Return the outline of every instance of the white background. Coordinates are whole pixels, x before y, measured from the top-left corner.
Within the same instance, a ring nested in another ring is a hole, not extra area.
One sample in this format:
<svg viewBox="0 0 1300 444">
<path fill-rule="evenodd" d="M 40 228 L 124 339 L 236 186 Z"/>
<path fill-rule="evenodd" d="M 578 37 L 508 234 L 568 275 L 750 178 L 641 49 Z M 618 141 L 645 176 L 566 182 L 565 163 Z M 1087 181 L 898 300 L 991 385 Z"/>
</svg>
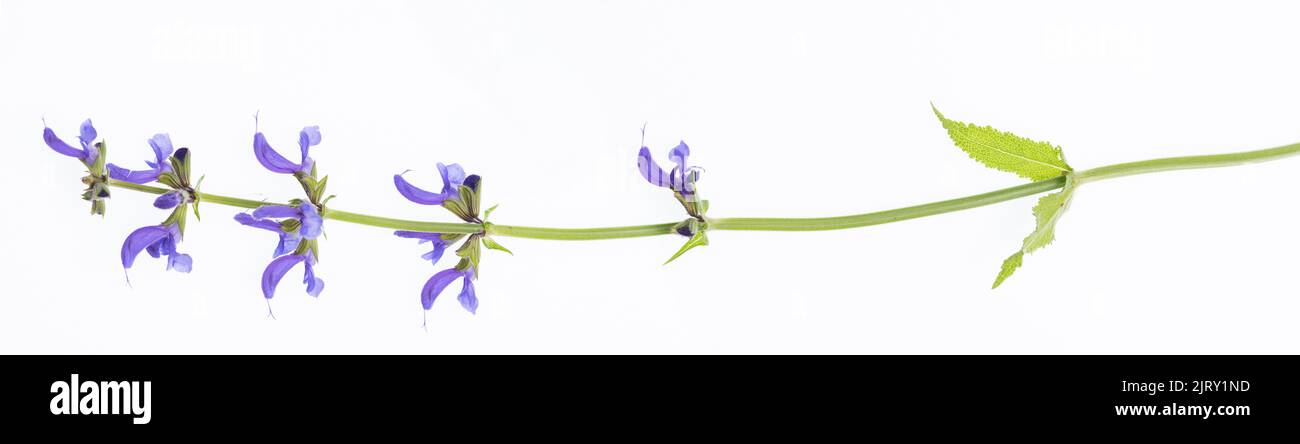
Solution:
<svg viewBox="0 0 1300 444">
<path fill-rule="evenodd" d="M 499 203 L 496 223 L 571 227 L 658 223 L 684 218 L 672 196 L 643 182 L 634 168 L 640 126 L 649 121 L 647 141 L 659 159 L 681 138 L 691 145 L 713 216 L 822 216 L 874 211 L 987 191 L 1022 183 L 1018 177 L 980 167 L 951 144 L 928 107 L 931 100 L 951 118 L 984 124 L 1062 145 L 1076 169 L 1155 157 L 1261 148 L 1300 141 L 1300 33 L 1293 4 L 1236 2 L 421 2 L 65 2 L 0 1 L 0 145 L 3 149 L 0 353 L 1298 353 L 1300 294 L 1296 190 L 1300 159 L 1226 169 L 1175 172 L 1092 183 L 1080 189 L 1051 246 L 1025 259 L 1025 266 L 996 292 L 988 289 L 1000 263 L 1032 228 L 1032 198 L 885 226 L 821 233 L 714 232 L 710 244 L 665 267 L 659 264 L 683 242 L 674 236 L 580 243 L 501 238 L 515 256 L 485 252 L 477 317 L 457 306 L 454 285 L 428 314 L 428 331 L 421 329 L 420 287 L 436 269 L 418 257 L 427 249 L 382 229 L 329 222 L 318 273 L 327 283 L 319 300 L 304 295 L 297 270 L 286 277 L 272 303 L 279 320 L 268 319 L 258 283 L 275 236 L 233 223 L 234 208 L 208 205 L 180 248 L 195 258 L 191 275 L 164 271 L 162 261 L 142 256 L 127 287 L 117 254 L 127 232 L 165 218 L 143 194 L 117 190 L 104 219 L 85 215 L 79 162 L 53 153 L 40 140 L 42 116 L 69 142 L 82 118 L 91 117 L 118 164 L 140 169 L 151 154 L 145 140 L 157 131 L 194 150 L 196 175 L 206 173 L 205 192 L 284 201 L 301 193 L 293 179 L 263 170 L 251 154 L 254 111 L 273 145 L 291 155 L 301 126 L 320 124 L 324 142 L 312 152 L 337 197 L 334 208 L 406 218 L 453 221 L 442 209 L 408 203 L 393 190 L 390 176 L 410 168 L 416 184 L 435 184 L 434 162 L 457 162 L 485 178 L 485 204 Z"/>
</svg>

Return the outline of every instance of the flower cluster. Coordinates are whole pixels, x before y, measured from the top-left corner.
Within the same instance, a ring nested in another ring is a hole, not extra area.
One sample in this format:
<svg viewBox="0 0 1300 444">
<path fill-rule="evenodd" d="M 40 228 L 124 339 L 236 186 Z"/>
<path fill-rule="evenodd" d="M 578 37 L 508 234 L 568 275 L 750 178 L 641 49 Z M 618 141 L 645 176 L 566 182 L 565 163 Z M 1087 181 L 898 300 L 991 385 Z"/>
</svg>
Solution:
<svg viewBox="0 0 1300 444">
<path fill-rule="evenodd" d="M 133 170 L 106 162 L 106 147 L 88 118 L 80 127 L 79 148 L 62 141 L 47 125 L 44 130 L 44 142 L 56 152 L 80 160 L 91 174 L 82 180 L 89 186 L 82 198 L 92 201 L 92 213 L 103 215 L 109 184 L 159 194 L 152 205 L 172 212 L 161 224 L 141 227 L 128 235 L 120 251 L 123 268 L 130 269 L 141 252 L 148 252 L 153 258 L 166 258 L 166 269 L 189 273 L 193 265 L 192 257 L 177 250 L 183 237 L 189 209 L 199 218 L 198 205 L 204 195 L 197 190 L 203 179 L 191 184 L 191 151 L 187 148 L 174 149 L 170 135 L 161 132 L 146 140 L 154 155 L 143 162 L 148 168 Z M 261 279 L 261 289 L 268 306 L 284 276 L 300 263 L 304 266 L 303 283 L 309 296 L 320 296 L 325 282 L 315 274 L 320 257 L 319 245 L 325 218 L 356 219 L 359 215 L 342 212 L 331 213 L 325 205 L 333 196 L 324 196 L 328 177 L 318 177 L 318 164 L 310 155 L 310 149 L 322 143 L 319 126 L 306 126 L 298 133 L 299 157 L 295 163 L 275 150 L 260 129 L 255 131 L 252 146 L 255 159 L 272 173 L 291 175 L 301 185 L 306 198 L 291 199 L 286 203 L 239 203 L 254 210 L 234 215 L 237 223 L 277 234 L 277 241 Z M 482 248 L 511 252 L 491 237 L 494 227 L 488 220 L 494 208 L 481 208 L 482 181 L 479 175 L 469 174 L 458 164 L 436 164 L 442 187 L 435 192 L 418 187 L 407 181 L 403 173 L 392 176 L 397 193 L 420 205 L 441 206 L 467 224 L 448 233 L 404 230 L 394 231 L 395 236 L 429 244 L 429 250 L 420 256 L 435 266 L 451 246 L 459 259 L 453 266 L 437 271 L 426 280 L 420 292 L 421 305 L 427 314 L 440 294 L 457 281 L 462 282 L 457 301 L 473 315 L 479 306 L 474 283 L 480 273 Z M 672 228 L 676 233 L 691 238 L 673 259 L 692 247 L 706 245 L 708 201 L 700 199 L 696 185 L 702 170 L 687 163 L 690 149 L 683 141 L 669 151 L 668 158 L 675 166 L 667 172 L 657 164 L 644 144 L 644 127 L 637 164 L 642 177 L 652 185 L 670 189 L 690 217 Z M 211 196 L 229 203 L 239 199 Z M 166 189 L 145 185 L 155 183 L 165 185 Z"/>
<path fill-rule="evenodd" d="M 314 204 L 307 202 L 301 202 L 295 206 L 268 205 L 257 208 L 252 214 L 240 213 L 234 218 L 241 224 L 278 233 L 279 240 L 272 255 L 273 259 L 264 270 L 261 282 L 263 294 L 266 299 L 271 299 L 279 282 L 288 271 L 299 263 L 304 263 L 304 282 L 308 294 L 314 297 L 319 295 L 324 286 L 324 281 L 314 275 L 314 266 L 318 260 L 317 237 L 321 236 L 323 221 Z"/>
<path fill-rule="evenodd" d="M 82 198 L 91 202 L 91 213 L 102 216 L 105 212 L 105 199 L 110 197 L 106 176 L 104 172 L 106 153 L 106 143 L 96 141 L 98 134 L 90 119 L 86 119 L 81 125 L 78 138 L 80 149 L 68 144 L 58 137 L 53 130 L 46 125 L 43 132 L 43 139 L 48 147 L 61 154 L 78 159 L 86 166 L 88 175 L 82 178 L 82 183 L 89 187 L 83 191 Z"/>
<path fill-rule="evenodd" d="M 274 296 L 276 288 L 286 273 L 300 263 L 304 265 L 303 281 L 308 295 L 315 297 L 321 293 L 324 287 L 324 281 L 316 276 L 314 267 L 319 262 L 319 250 L 318 237 L 322 235 L 324 205 L 328 198 L 322 199 L 327 179 L 316 179 L 316 163 L 309 155 L 309 149 L 321 142 L 319 127 L 309 126 L 300 130 L 299 139 L 301 155 L 299 164 L 289 161 L 273 149 L 262 132 L 256 130 L 253 143 L 255 157 L 267 169 L 275 173 L 292 174 L 303 187 L 307 195 L 307 200 L 293 198 L 288 205 L 268 204 L 255 209 L 251 214 L 242 213 L 235 216 L 235 220 L 244 225 L 273 232 L 278 235 L 278 241 L 272 255 L 272 260 L 264 270 L 261 280 L 261 288 L 265 299 L 269 301 Z"/>
<path fill-rule="evenodd" d="M 462 288 L 458 298 L 462 307 L 471 313 L 476 313 L 479 303 L 473 284 L 478 272 L 482 247 L 508 252 L 510 251 L 488 236 L 485 229 L 477 233 L 467 234 L 436 233 L 411 231 L 396 231 L 394 235 L 404 238 L 417 239 L 422 243 L 432 243 L 432 250 L 421 256 L 435 265 L 449 246 L 462 238 L 466 239 L 454 253 L 461 258 L 455 266 L 435 273 L 426 282 L 421 291 L 421 303 L 426 312 L 432 308 L 434 302 L 444 289 L 458 279 L 462 281 Z M 479 217 L 481 186 L 481 178 L 477 175 L 467 175 L 459 164 L 445 165 L 439 162 L 437 166 L 442 182 L 442 189 L 436 193 L 424 190 L 411 184 L 400 173 L 393 177 L 395 187 L 402 196 L 417 204 L 442 206 L 465 222 L 488 226 L 486 220 L 495 207 L 487 209 L 482 218 Z"/>
<path fill-rule="evenodd" d="M 121 248 L 121 260 L 124 268 L 129 269 L 141 251 L 146 251 L 154 258 L 167 256 L 167 269 L 187 273 L 192 269 L 192 259 L 189 255 L 178 252 L 176 248 L 183 236 L 188 211 L 191 207 L 198 218 L 199 192 L 190 184 L 191 157 L 189 148 L 174 149 L 168 134 L 156 134 L 148 142 L 155 154 L 154 160 L 145 162 L 151 169 L 133 171 L 108 163 L 109 174 L 112 179 L 137 184 L 157 182 L 167 185 L 171 190 L 160 195 L 154 202 L 155 208 L 172 210 L 171 214 L 161 224 L 142 227 L 129 234 Z"/>
<path fill-rule="evenodd" d="M 702 168 L 687 165 L 687 160 L 690 155 L 690 147 L 683 141 L 669 151 L 669 160 L 676 165 L 669 172 L 665 172 L 652 157 L 649 148 L 644 145 L 645 128 L 642 128 L 642 144 L 637 157 L 638 170 L 644 179 L 654 185 L 672 190 L 674 195 L 690 217 L 674 226 L 675 233 L 689 238 L 686 244 L 665 263 L 671 262 L 687 251 L 698 246 L 708 245 L 706 233 L 708 224 L 706 217 L 709 201 L 698 198 L 697 184 Z"/>
</svg>

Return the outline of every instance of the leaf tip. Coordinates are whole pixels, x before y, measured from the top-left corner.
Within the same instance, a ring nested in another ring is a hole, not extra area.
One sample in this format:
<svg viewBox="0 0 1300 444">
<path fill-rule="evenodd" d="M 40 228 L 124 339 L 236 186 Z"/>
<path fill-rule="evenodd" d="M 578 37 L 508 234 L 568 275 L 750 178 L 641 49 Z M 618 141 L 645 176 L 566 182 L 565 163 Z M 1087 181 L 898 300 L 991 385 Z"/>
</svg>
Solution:
<svg viewBox="0 0 1300 444">
<path fill-rule="evenodd" d="M 1023 251 L 1018 251 L 1006 259 L 1005 259 L 997 276 L 992 286 L 992 289 L 996 289 L 1022 265 L 1023 259 Z"/>
</svg>

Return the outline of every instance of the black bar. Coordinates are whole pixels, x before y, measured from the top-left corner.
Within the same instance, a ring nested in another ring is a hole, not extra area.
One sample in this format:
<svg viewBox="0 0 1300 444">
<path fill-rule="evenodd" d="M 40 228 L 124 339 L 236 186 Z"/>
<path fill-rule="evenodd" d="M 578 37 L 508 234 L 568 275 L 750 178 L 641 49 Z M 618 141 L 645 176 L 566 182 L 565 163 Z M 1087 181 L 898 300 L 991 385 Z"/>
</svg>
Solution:
<svg viewBox="0 0 1300 444">
<path fill-rule="evenodd" d="M 675 427 L 694 424 L 710 428 L 755 427 L 851 426 L 861 421 L 884 422 L 912 420 L 1088 426 L 1239 426 L 1290 422 L 1297 414 L 1296 356 L 862 356 L 752 357 L 748 356 L 474 357 L 402 356 L 6 356 L 0 362 L 9 390 L 0 402 L 5 425 L 21 427 L 215 427 L 233 423 L 248 427 L 340 426 L 441 424 L 448 428 L 520 426 L 557 427 L 577 421 L 632 427 Z M 61 381 L 69 384 L 74 373 L 80 382 L 150 382 L 149 424 L 133 425 L 133 414 L 104 415 L 53 414 L 51 386 Z M 1211 415 L 1119 415 L 1116 406 L 1170 407 L 1208 406 L 1219 411 Z"/>
</svg>

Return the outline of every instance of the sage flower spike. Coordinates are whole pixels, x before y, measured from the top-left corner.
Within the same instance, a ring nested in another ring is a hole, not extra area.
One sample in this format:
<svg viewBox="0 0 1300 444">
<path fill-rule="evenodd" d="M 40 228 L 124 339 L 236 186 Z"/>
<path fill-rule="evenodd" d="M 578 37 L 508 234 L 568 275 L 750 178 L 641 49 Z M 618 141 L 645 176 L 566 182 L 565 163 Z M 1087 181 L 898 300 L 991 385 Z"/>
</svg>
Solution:
<svg viewBox="0 0 1300 444">
<path fill-rule="evenodd" d="M 509 252 L 506 248 L 487 236 L 486 231 L 467 235 L 409 231 L 395 231 L 395 235 L 403 238 L 418 239 L 422 243 L 432 243 L 432 250 L 421 256 L 435 265 L 451 244 L 464 239 L 454 253 L 461 258 L 453 267 L 439 271 L 427 280 L 421 291 L 421 304 L 427 314 L 439 294 L 449 285 L 459 278 L 463 281 L 461 292 L 458 298 L 462 307 L 472 314 L 476 313 L 479 303 L 472 281 L 477 278 L 482 247 Z M 481 188 L 481 178 L 477 175 L 467 175 L 459 164 L 446 165 L 438 162 L 437 167 L 443 183 L 442 191 L 435 193 L 419 188 L 406 181 L 401 174 L 394 175 L 394 184 L 398 192 L 409 201 L 424 205 L 441 205 L 465 222 L 487 225 L 485 220 L 491 209 L 480 218 L 479 208 Z"/>
<path fill-rule="evenodd" d="M 80 133 L 78 137 L 81 148 L 77 148 L 70 145 L 65 142 L 56 135 L 53 130 L 46 125 L 44 129 L 43 137 L 46 144 L 55 151 L 66 156 L 74 157 L 89 165 L 94 163 L 99 155 L 99 151 L 93 142 L 97 137 L 97 132 L 90 119 L 86 119 L 80 126 Z"/>
<path fill-rule="evenodd" d="M 163 133 L 154 135 L 148 142 L 155 155 L 155 160 L 145 162 L 150 168 L 146 170 L 129 170 L 110 163 L 107 166 L 110 178 L 117 180 L 138 184 L 145 184 L 156 181 L 160 175 L 173 169 L 167 159 L 173 152 L 172 142 L 168 134 Z M 171 207 L 158 207 L 162 209 Z"/>
</svg>

